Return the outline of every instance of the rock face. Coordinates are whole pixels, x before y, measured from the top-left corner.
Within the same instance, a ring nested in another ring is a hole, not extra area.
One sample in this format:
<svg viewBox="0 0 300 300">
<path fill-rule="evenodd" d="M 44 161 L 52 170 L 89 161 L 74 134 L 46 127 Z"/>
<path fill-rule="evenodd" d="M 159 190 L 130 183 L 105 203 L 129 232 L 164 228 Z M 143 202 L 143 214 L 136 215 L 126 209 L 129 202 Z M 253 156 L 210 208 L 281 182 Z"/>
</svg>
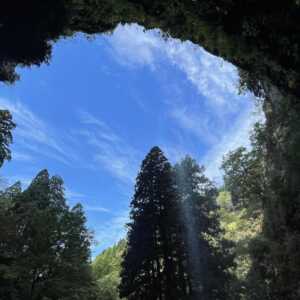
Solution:
<svg viewBox="0 0 300 300">
<path fill-rule="evenodd" d="M 264 230 L 265 236 L 270 245 L 270 249 L 271 261 L 273 262 L 274 280 L 272 288 L 274 292 L 274 299 L 300 299 L 300 293 L 299 285 L 300 275 L 300 194 L 300 106 L 299 99 L 292 95 L 284 94 L 279 92 L 278 88 L 272 86 L 266 87 L 266 96 L 264 107 L 267 129 L 266 135 L 267 139 L 267 169 L 269 181 L 269 188 L 268 199 L 264 206 L 265 218 Z"/>
</svg>

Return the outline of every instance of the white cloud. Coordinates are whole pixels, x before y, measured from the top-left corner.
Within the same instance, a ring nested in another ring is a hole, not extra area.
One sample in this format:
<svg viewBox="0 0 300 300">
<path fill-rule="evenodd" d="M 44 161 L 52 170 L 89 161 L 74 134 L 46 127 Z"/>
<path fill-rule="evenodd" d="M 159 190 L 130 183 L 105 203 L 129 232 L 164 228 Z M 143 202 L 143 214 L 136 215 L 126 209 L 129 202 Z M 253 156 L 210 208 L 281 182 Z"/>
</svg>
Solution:
<svg viewBox="0 0 300 300">
<path fill-rule="evenodd" d="M 123 181 L 123 182 L 133 184 L 136 174 L 138 162 L 136 156 L 136 150 L 134 149 L 120 137 L 106 124 L 101 120 L 86 112 L 81 112 L 80 115 L 82 124 L 87 125 L 86 128 L 77 132 L 81 137 L 85 138 L 87 144 L 91 145 L 93 150 L 92 157 L 93 161 L 98 164 L 98 166 L 102 167 L 115 177 Z"/>
<path fill-rule="evenodd" d="M 0 109 L 8 109 L 12 113 L 13 119 L 17 126 L 14 132 L 15 141 L 19 144 L 22 144 L 26 150 L 47 156 L 55 159 L 65 164 L 70 164 L 70 159 L 73 155 L 69 148 L 61 142 L 59 142 L 59 138 L 54 134 L 49 125 L 36 116 L 32 111 L 19 101 L 14 101 L 0 98 Z M 18 152 L 12 154 L 14 159 L 29 159 L 34 156 L 27 153 L 22 152 L 22 154 Z"/>
<path fill-rule="evenodd" d="M 24 175 L 18 174 L 20 175 L 11 176 L 7 177 L 7 186 L 10 186 L 16 183 L 17 182 L 21 182 L 22 188 L 22 189 L 26 189 L 31 183 L 34 177 L 30 175 Z"/>
<path fill-rule="evenodd" d="M 183 129 L 192 133 L 200 140 L 204 143 L 212 144 L 217 142 L 217 134 L 210 125 L 211 125 L 212 114 L 208 115 L 200 111 L 196 112 L 193 112 L 184 105 L 172 105 L 170 112 L 170 116 L 175 119 L 179 126 Z"/>
<path fill-rule="evenodd" d="M 108 213 L 111 211 L 110 210 L 106 208 L 101 206 L 97 206 L 89 205 L 88 203 L 88 199 L 89 197 L 82 193 L 74 191 L 67 187 L 66 187 L 65 191 L 65 195 L 70 205 L 74 204 L 76 201 L 76 203 L 80 202 L 82 204 L 85 211 L 98 212 L 104 213 Z"/>
<path fill-rule="evenodd" d="M 74 191 L 67 187 L 65 189 L 65 194 L 66 198 L 71 200 L 72 199 L 78 199 L 78 198 L 82 199 L 86 197 L 87 196 L 82 193 Z"/>
<path fill-rule="evenodd" d="M 85 125 L 94 125 L 98 127 L 98 131 L 97 132 L 101 137 L 103 139 L 113 143 L 114 142 L 119 142 L 120 140 L 118 136 L 112 132 L 112 131 L 104 122 L 99 119 L 96 118 L 91 114 L 85 111 L 80 111 L 79 114 L 81 123 Z"/>
<path fill-rule="evenodd" d="M 225 133 L 220 141 L 213 146 L 208 152 L 204 158 L 202 162 L 206 168 L 206 173 L 209 178 L 213 179 L 216 183 L 220 184 L 222 181 L 222 173 L 220 169 L 224 155 L 233 150 L 241 146 L 249 148 L 250 144 L 249 135 L 250 131 L 253 129 L 253 125 L 257 122 L 263 122 L 264 120 L 262 113 L 258 110 L 259 111 L 254 111 L 252 106 L 249 105 L 240 115 L 233 125 L 229 132 Z"/>
<path fill-rule="evenodd" d="M 174 164 L 181 160 L 187 155 L 187 151 L 182 147 L 178 145 L 170 144 L 164 144 L 166 145 L 162 145 L 161 148 L 170 162 Z"/>
<path fill-rule="evenodd" d="M 12 159 L 15 160 L 25 162 L 30 162 L 34 161 L 34 157 L 31 155 L 26 153 L 22 153 L 20 152 L 14 151 L 12 155 Z"/>
<path fill-rule="evenodd" d="M 113 34 L 108 36 L 108 40 L 112 47 L 111 48 L 114 57 L 121 64 L 132 67 L 137 66 L 149 66 L 155 69 L 156 57 L 156 52 L 158 55 L 160 51 L 161 43 L 159 33 L 157 30 L 145 31 L 142 26 L 134 25 L 119 25 L 115 30 Z"/>
<path fill-rule="evenodd" d="M 14 119 L 18 126 L 16 134 L 20 136 L 25 139 L 30 139 L 53 148 L 59 152 L 63 152 L 62 149 L 52 137 L 48 135 L 48 131 L 47 127 L 43 121 L 39 119 L 36 115 L 20 102 L 9 101 L 3 98 L 0 98 L 0 108 L 4 109 L 8 109 L 12 114 Z"/>
<path fill-rule="evenodd" d="M 17 101 L 9 101 L 0 97 L 0 108 L 10 110 L 17 127 L 13 134 L 16 142 L 12 152 L 13 158 L 17 160 L 27 161 L 32 160 L 35 156 L 39 157 L 43 155 L 69 166 L 74 167 L 74 165 L 85 167 L 90 166 L 92 161 L 93 168 L 95 168 L 95 164 L 109 171 L 112 175 L 125 182 L 129 183 L 133 183 L 136 173 L 137 162 L 135 156 L 136 151 L 125 142 L 108 126 L 102 121 L 87 112 L 81 111 L 80 117 L 81 129 L 77 130 L 77 134 L 84 138 L 78 142 L 78 139 L 72 140 L 72 136 L 62 141 L 63 135 L 60 131 L 59 135 L 47 124 L 39 118 L 28 108 L 23 104 Z M 92 151 L 88 163 L 81 157 L 79 160 L 79 147 L 82 146 L 93 146 L 88 151 Z M 22 152 L 17 150 L 21 148 Z"/>
<path fill-rule="evenodd" d="M 118 213 L 111 219 L 103 224 L 102 226 L 95 228 L 96 234 L 95 238 L 97 245 L 104 249 L 116 243 L 126 236 L 127 228 L 126 230 L 126 225 L 129 221 L 129 211 L 127 210 L 123 210 Z M 96 252 L 97 248 L 96 246 L 93 252 Z"/>
<path fill-rule="evenodd" d="M 239 96 L 237 87 L 238 81 L 238 73 L 235 67 L 221 58 L 211 55 L 202 48 L 188 41 L 184 42 L 177 39 L 169 38 L 164 38 L 159 30 L 144 30 L 144 28 L 136 24 L 118 25 L 112 36 L 110 34 L 107 39 L 111 46 L 111 52 L 114 58 L 122 64 L 135 67 L 140 66 L 148 66 L 153 69 L 159 68 L 162 61 L 166 60 L 179 69 L 185 74 L 187 79 L 196 88 L 199 93 L 205 97 L 207 105 L 213 105 L 215 109 L 218 106 L 229 111 L 235 108 L 244 97 Z M 227 100 L 230 95 L 230 101 Z"/>
<path fill-rule="evenodd" d="M 110 213 L 110 210 L 104 207 L 98 206 L 94 206 L 84 205 L 84 209 L 87 211 L 97 212 L 106 213 Z"/>
</svg>

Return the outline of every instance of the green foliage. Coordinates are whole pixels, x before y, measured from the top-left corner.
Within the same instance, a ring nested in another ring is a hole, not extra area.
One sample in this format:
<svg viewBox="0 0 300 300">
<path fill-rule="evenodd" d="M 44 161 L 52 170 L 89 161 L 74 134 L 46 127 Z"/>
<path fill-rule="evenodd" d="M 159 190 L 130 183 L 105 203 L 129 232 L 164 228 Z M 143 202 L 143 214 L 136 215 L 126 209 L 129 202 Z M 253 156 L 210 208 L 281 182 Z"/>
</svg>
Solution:
<svg viewBox="0 0 300 300">
<path fill-rule="evenodd" d="M 120 283 L 120 276 L 122 257 L 125 251 L 126 247 L 126 241 L 122 239 L 119 243 L 109 248 L 96 257 L 92 264 L 93 272 L 95 277 L 97 281 L 98 291 L 99 296 L 101 300 L 119 300 L 119 292 L 118 287 Z"/>
<path fill-rule="evenodd" d="M 9 111 L 5 110 L 0 110 L 0 169 L 3 164 L 5 160 L 10 160 L 11 158 L 11 152 L 9 148 L 9 146 L 12 142 L 12 131 L 15 127 L 15 125 L 13 121 L 12 122 L 12 117 Z"/>
<path fill-rule="evenodd" d="M 185 257 L 187 267 L 186 271 L 189 277 L 190 289 L 189 293 L 192 299 L 228 299 L 228 292 L 230 276 L 229 270 L 233 265 L 233 257 L 231 253 L 232 244 L 222 237 L 222 231 L 220 226 L 216 200 L 217 194 L 216 188 L 208 178 L 204 174 L 204 168 L 199 166 L 195 160 L 188 156 L 179 163 L 175 165 L 175 173 L 178 193 L 180 198 L 181 216 L 180 220 L 183 228 L 183 237 Z"/>
<path fill-rule="evenodd" d="M 219 211 L 221 219 L 221 225 L 224 230 L 224 237 L 229 240 L 235 242 L 235 256 L 236 268 L 233 270 L 236 280 L 231 283 L 234 294 L 238 294 L 241 299 L 269 299 L 270 288 L 268 283 L 271 277 L 272 262 L 268 257 L 269 250 L 263 231 L 264 221 L 263 206 L 266 201 L 269 192 L 266 171 L 266 131 L 265 126 L 259 124 L 255 124 L 251 138 L 252 148 L 248 150 L 244 148 L 239 148 L 231 152 L 225 156 L 223 163 L 225 189 L 219 193 L 218 202 L 220 207 Z"/>
<path fill-rule="evenodd" d="M 91 269 L 89 263 L 90 254 L 89 250 L 91 236 L 85 226 L 85 217 L 81 206 L 77 205 L 70 209 L 67 205 L 64 197 L 63 182 L 59 177 L 49 177 L 48 172 L 44 170 L 38 174 L 27 189 L 22 192 L 19 183 L 1 193 L 0 210 L 1 235 L 0 252 L 0 279 L 1 285 L 0 298 L 8 300 L 19 300 L 39 299 L 44 300 L 61 299 L 65 300 L 74 299 L 91 299 L 95 291 Z"/>
<path fill-rule="evenodd" d="M 221 227 L 223 230 L 225 239 L 234 243 L 234 258 L 235 266 L 229 270 L 233 275 L 230 288 L 232 299 L 245 299 L 246 295 L 249 291 L 247 288 L 249 279 L 249 275 L 252 265 L 252 261 L 250 245 L 258 235 L 260 235 L 262 231 L 262 214 L 255 213 L 255 217 L 251 214 L 251 209 L 244 207 L 235 208 L 232 202 L 230 193 L 226 191 L 221 191 L 218 196 L 219 212 L 221 223 Z"/>
<path fill-rule="evenodd" d="M 228 153 L 224 159 L 222 166 L 225 174 L 224 179 L 225 188 L 231 192 L 232 201 L 234 208 L 248 208 L 248 210 L 251 214 L 260 213 L 266 196 L 266 186 L 267 186 L 265 170 L 265 154 L 266 152 L 264 146 L 264 128 L 261 124 L 256 124 L 251 138 L 252 142 L 252 150 L 250 151 L 243 147 L 241 147 L 233 151 Z"/>
</svg>

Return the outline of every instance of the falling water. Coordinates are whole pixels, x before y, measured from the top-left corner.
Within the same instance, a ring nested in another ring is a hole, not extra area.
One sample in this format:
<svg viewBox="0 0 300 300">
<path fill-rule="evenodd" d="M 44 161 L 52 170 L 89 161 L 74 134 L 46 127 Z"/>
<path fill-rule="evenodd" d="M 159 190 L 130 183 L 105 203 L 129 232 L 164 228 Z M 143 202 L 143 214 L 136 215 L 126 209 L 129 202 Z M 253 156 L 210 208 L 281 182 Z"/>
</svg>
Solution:
<svg viewBox="0 0 300 300">
<path fill-rule="evenodd" d="M 180 200 L 180 218 L 183 225 L 184 232 L 184 238 L 187 256 L 187 268 L 190 278 L 192 279 L 189 283 L 189 287 L 192 291 L 192 299 L 200 299 L 196 296 L 201 292 L 201 284 L 202 280 L 201 279 L 202 274 L 201 269 L 200 240 L 196 230 L 196 222 L 195 215 L 193 212 L 193 207 L 191 204 L 189 197 L 191 196 L 188 191 L 193 187 L 188 183 L 186 181 L 187 178 L 190 178 L 191 174 L 188 174 L 186 167 L 179 167 L 177 170 L 177 185 L 181 199 Z"/>
</svg>

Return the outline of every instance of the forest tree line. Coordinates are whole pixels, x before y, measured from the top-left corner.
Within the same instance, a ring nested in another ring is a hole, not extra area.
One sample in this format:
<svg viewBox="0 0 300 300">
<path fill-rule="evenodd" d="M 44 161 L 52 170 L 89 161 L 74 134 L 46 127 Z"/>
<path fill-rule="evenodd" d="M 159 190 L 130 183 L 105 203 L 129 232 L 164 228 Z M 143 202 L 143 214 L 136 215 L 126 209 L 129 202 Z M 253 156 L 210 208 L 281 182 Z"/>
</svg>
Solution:
<svg viewBox="0 0 300 300">
<path fill-rule="evenodd" d="M 85 299 L 90 300 L 143 299 L 209 299 L 256 300 L 282 299 L 278 294 L 278 278 L 270 252 L 274 247 L 265 234 L 265 227 L 268 222 L 264 213 L 264 202 L 268 190 L 265 171 L 265 126 L 257 123 L 252 131 L 250 149 L 241 147 L 227 154 L 223 160 L 224 185 L 218 188 L 205 175 L 205 169 L 189 156 L 172 166 L 159 148 L 154 146 L 142 162 L 131 204 L 130 221 L 127 225 L 128 233 L 127 238 L 111 248 L 106 250 L 92 262 L 90 255 L 92 236 L 86 226 L 86 220 L 81 204 L 70 207 L 66 204 L 62 179 L 57 176 L 50 176 L 46 170 L 41 171 L 27 188 L 23 191 L 19 182 L 2 190 L 0 196 L 0 224 L 2 229 L 0 235 L 0 299 L 11 300 Z M 1 111 L 0 123 L 1 165 L 11 158 L 9 146 L 12 141 L 12 132 L 15 126 L 9 111 Z"/>
</svg>

